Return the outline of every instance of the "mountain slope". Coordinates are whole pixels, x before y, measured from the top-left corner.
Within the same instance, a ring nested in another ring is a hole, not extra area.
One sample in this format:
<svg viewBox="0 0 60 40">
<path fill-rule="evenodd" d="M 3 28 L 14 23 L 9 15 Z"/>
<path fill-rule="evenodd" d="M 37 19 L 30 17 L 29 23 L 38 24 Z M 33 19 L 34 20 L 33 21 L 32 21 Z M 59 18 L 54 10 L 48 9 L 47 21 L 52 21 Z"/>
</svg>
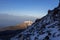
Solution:
<svg viewBox="0 0 60 40">
<path fill-rule="evenodd" d="M 38 19 L 31 25 L 32 26 L 28 28 L 23 32 L 19 34 L 14 37 L 11 38 L 11 40 L 60 40 L 60 3 L 59 6 L 53 9 L 54 10 L 49 10 L 47 15 L 40 19 Z"/>
</svg>

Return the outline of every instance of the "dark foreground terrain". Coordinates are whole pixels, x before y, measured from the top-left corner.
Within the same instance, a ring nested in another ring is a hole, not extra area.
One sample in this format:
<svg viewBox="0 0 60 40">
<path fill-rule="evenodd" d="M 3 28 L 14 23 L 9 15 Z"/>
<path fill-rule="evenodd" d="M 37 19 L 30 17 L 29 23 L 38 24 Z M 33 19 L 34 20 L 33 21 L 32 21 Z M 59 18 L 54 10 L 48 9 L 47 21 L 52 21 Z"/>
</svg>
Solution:
<svg viewBox="0 0 60 40">
<path fill-rule="evenodd" d="M 10 40 L 11 37 L 13 37 L 23 31 L 25 30 L 23 29 L 19 30 L 12 30 L 0 31 L 0 39 L 5 40 Z"/>
</svg>

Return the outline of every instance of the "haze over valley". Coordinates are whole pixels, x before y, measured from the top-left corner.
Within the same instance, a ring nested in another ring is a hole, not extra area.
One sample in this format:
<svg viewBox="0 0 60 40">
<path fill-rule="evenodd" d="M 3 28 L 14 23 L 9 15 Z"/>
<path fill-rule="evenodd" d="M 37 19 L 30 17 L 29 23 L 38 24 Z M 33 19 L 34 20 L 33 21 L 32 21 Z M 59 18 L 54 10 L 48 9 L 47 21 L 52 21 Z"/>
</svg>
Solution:
<svg viewBox="0 0 60 40">
<path fill-rule="evenodd" d="M 29 21 L 29 20 L 33 22 L 34 22 L 36 18 L 35 17 L 27 16 L 16 16 L 5 14 L 0 14 L 0 28 L 6 27 L 9 26 L 15 26 L 15 25 L 23 23 L 25 21 Z"/>
</svg>

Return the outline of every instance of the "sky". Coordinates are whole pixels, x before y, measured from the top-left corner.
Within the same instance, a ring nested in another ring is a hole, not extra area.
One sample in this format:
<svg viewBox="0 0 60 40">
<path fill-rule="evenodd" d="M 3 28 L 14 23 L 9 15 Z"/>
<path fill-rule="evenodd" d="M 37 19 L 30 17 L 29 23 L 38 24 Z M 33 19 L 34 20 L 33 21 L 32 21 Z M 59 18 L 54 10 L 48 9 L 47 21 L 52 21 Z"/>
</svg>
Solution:
<svg viewBox="0 0 60 40">
<path fill-rule="evenodd" d="M 31 16 L 38 17 L 42 17 L 46 15 L 49 9 L 51 10 L 58 6 L 59 0 L 0 0 L 0 14 L 6 14 L 19 16 Z"/>
</svg>

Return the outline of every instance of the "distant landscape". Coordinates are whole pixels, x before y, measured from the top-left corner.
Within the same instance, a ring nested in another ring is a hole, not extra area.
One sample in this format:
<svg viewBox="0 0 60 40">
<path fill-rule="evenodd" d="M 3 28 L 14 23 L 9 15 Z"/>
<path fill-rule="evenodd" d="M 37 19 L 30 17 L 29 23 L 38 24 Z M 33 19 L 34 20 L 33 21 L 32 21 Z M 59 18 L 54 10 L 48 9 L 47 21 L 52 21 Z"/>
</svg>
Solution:
<svg viewBox="0 0 60 40">
<path fill-rule="evenodd" d="M 29 21 L 29 20 L 33 22 L 37 19 L 35 17 L 27 16 L 16 16 L 5 14 L 0 14 L 0 28 L 6 27 L 9 26 L 15 26 L 15 25 L 23 23 L 25 21 Z"/>
<path fill-rule="evenodd" d="M 0 39 L 5 40 L 10 40 L 10 38 L 15 36 L 16 35 L 20 33 L 26 29 L 31 25 L 33 24 L 33 21 L 34 23 L 37 18 L 29 16 L 16 16 L 5 14 L 0 14 Z"/>
</svg>

